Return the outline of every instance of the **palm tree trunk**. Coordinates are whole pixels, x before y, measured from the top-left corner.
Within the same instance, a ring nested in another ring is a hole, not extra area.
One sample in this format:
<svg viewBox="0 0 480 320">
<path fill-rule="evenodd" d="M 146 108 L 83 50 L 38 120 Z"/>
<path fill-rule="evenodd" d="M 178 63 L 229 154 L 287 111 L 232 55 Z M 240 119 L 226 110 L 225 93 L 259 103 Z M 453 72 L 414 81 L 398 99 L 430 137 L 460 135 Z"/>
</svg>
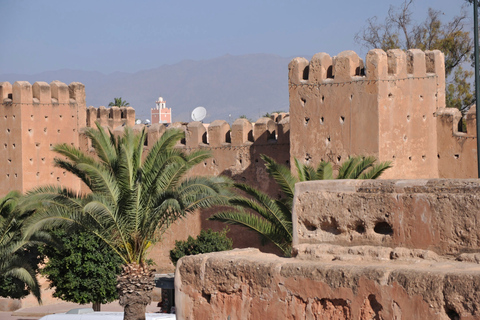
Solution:
<svg viewBox="0 0 480 320">
<path fill-rule="evenodd" d="M 119 304 L 124 307 L 124 320 L 145 320 L 146 307 L 151 301 L 151 294 L 154 287 L 154 279 L 153 272 L 148 267 L 134 263 L 123 266 L 123 272 L 117 277 L 117 288 L 119 295 Z"/>
</svg>

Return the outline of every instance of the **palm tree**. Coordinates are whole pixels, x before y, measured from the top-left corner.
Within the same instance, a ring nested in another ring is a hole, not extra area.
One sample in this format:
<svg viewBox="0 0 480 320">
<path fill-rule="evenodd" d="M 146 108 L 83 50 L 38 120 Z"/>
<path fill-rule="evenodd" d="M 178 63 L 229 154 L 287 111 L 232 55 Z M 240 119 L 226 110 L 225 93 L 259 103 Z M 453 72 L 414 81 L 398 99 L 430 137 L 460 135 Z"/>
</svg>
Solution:
<svg viewBox="0 0 480 320">
<path fill-rule="evenodd" d="M 25 208 L 36 208 L 36 211 L 26 223 L 28 233 L 41 229 L 61 226 L 65 228 L 75 223 L 99 237 L 122 259 L 124 264 L 123 271 L 117 280 L 120 303 L 124 308 L 124 319 L 145 319 L 145 310 L 151 299 L 151 291 L 154 286 L 152 274 L 145 262 L 145 258 L 148 248 L 159 239 L 161 235 L 171 223 L 195 210 L 227 203 L 230 180 L 222 177 L 184 177 L 191 168 L 211 156 L 206 150 L 200 150 L 186 154 L 180 149 L 174 147 L 178 141 L 184 137 L 184 132 L 176 129 L 167 130 L 155 144 L 143 161 L 143 148 L 146 137 L 145 129 L 139 134 L 134 134 L 131 129 L 125 128 L 124 134 L 117 138 L 111 132 L 107 134 L 99 124 L 96 130 L 92 128 L 85 132 L 91 141 L 97 157 L 93 157 L 67 144 L 56 145 L 53 149 L 63 157 L 55 159 L 55 165 L 74 174 L 90 189 L 91 193 L 82 194 L 56 186 L 39 187 L 26 195 Z"/>
<path fill-rule="evenodd" d="M 121 97 L 117 98 L 114 98 L 114 101 L 109 103 L 109 107 L 115 106 L 119 107 L 123 107 L 130 106 L 130 104 L 126 101 L 124 99 L 123 101 Z"/>
<path fill-rule="evenodd" d="M 292 239 L 292 210 L 295 187 L 295 183 L 304 181 L 333 179 L 333 168 L 331 163 L 323 161 L 316 168 L 301 163 L 295 158 L 295 165 L 297 173 L 296 178 L 287 167 L 276 162 L 266 155 L 262 155 L 268 173 L 276 182 L 285 195 L 283 199 L 276 200 L 254 188 L 245 184 L 234 184 L 236 188 L 247 194 L 249 197 L 238 196 L 231 199 L 230 204 L 236 206 L 236 210 L 220 212 L 213 215 L 208 219 L 235 225 L 239 225 L 254 231 L 260 235 L 263 243 L 269 241 L 276 245 L 286 256 L 290 256 Z M 377 164 L 375 157 L 363 157 L 359 156 L 350 158 L 341 165 L 336 179 L 376 179 L 387 169 L 391 167 L 391 162 L 387 161 Z"/>
<path fill-rule="evenodd" d="M 23 240 L 20 227 L 24 217 L 17 209 L 17 204 L 20 197 L 20 193 L 13 191 L 0 199 L 0 281 L 4 280 L 9 276 L 17 279 L 26 284 L 37 299 L 40 304 L 41 300 L 39 285 L 36 276 L 37 266 L 31 265 L 24 255 L 27 251 L 29 246 L 36 242 Z"/>
</svg>

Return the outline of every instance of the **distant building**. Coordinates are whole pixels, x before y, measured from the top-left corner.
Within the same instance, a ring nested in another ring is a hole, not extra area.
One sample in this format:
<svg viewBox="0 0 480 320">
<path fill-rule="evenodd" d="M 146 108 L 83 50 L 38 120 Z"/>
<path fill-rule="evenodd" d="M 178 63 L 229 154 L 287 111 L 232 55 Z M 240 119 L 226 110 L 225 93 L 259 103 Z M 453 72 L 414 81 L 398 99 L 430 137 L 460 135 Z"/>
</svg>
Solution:
<svg viewBox="0 0 480 320">
<path fill-rule="evenodd" d="M 152 124 L 159 123 L 170 123 L 172 122 L 171 115 L 171 108 L 166 108 L 166 101 L 161 97 L 160 96 L 156 102 L 156 107 L 151 109 L 151 122 Z"/>
</svg>

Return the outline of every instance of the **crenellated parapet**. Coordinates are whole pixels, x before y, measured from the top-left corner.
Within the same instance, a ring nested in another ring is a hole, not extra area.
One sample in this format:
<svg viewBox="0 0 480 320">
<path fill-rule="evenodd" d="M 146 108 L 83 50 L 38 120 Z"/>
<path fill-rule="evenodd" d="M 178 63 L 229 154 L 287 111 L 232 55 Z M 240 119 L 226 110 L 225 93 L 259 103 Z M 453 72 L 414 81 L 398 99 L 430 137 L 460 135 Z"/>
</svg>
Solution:
<svg viewBox="0 0 480 320">
<path fill-rule="evenodd" d="M 439 176 L 436 158 L 436 148 L 437 144 L 435 111 L 445 107 L 445 76 L 444 55 L 439 50 L 423 51 L 416 49 L 405 51 L 395 49 L 386 52 L 380 49 L 370 50 L 364 61 L 354 51 L 345 51 L 333 57 L 325 53 L 316 53 L 310 61 L 303 58 L 294 58 L 289 65 L 289 74 L 291 162 L 295 157 L 314 166 L 323 160 L 331 161 L 339 165 L 350 156 L 361 155 L 374 155 L 382 161 L 394 161 L 394 168 L 385 174 L 389 178 L 422 178 Z"/>
<path fill-rule="evenodd" d="M 375 81 L 383 81 L 404 80 L 411 78 L 438 77 L 440 81 L 445 79 L 444 64 L 444 54 L 438 50 L 428 51 L 424 51 L 417 49 L 411 49 L 407 51 L 403 51 L 399 49 L 393 49 L 386 52 L 380 49 L 375 49 L 368 52 L 366 59 L 366 63 L 353 51 L 344 51 L 333 57 L 326 53 L 318 53 L 314 55 L 310 62 L 304 58 L 294 58 L 289 65 L 289 83 L 291 86 L 306 85 L 308 86 L 317 85 L 347 84 L 346 82 L 358 81 L 370 84 Z"/>
<path fill-rule="evenodd" d="M 109 127 L 113 129 L 119 126 L 135 126 L 135 112 L 134 108 L 130 107 L 111 107 L 107 108 L 103 106 L 96 108 L 91 106 L 87 108 L 87 127 L 93 127 L 96 122 L 100 123 L 100 125 Z"/>
<path fill-rule="evenodd" d="M 439 170 L 439 177 L 444 178 L 468 178 L 477 177 L 477 152 L 476 119 L 476 108 L 472 106 L 464 117 L 459 110 L 454 108 L 444 108 L 440 109 L 436 112 L 437 126 L 437 136 L 438 146 L 437 155 Z"/>
<path fill-rule="evenodd" d="M 177 146 L 189 149 L 204 148 L 225 148 L 258 145 L 289 144 L 289 117 L 287 116 L 277 123 L 270 118 L 260 118 L 254 123 L 242 118 L 237 119 L 231 126 L 224 120 L 216 120 L 209 124 L 204 124 L 197 121 L 186 123 L 174 123 L 168 126 L 161 124 L 150 125 L 147 130 L 147 134 L 148 146 L 151 146 L 167 130 L 174 128 L 180 129 L 185 131 L 185 140 L 180 142 Z"/>
<path fill-rule="evenodd" d="M 27 81 L 17 81 L 12 85 L 8 82 L 0 82 L 0 99 L 2 104 L 36 104 L 40 105 L 65 104 L 75 104 L 85 105 L 85 86 L 78 82 L 74 82 L 68 85 L 59 81 L 53 81 L 49 84 L 45 82 L 36 82 L 32 85 Z"/>
</svg>

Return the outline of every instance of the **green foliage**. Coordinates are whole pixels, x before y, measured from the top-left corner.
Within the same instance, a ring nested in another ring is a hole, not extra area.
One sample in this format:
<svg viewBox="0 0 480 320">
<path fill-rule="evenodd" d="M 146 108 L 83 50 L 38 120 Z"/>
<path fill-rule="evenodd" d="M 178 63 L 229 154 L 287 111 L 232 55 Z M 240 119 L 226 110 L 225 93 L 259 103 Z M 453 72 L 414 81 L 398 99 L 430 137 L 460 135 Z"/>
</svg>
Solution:
<svg viewBox="0 0 480 320">
<path fill-rule="evenodd" d="M 114 106 L 121 107 L 131 106 L 130 105 L 127 101 L 121 99 L 123 98 L 120 97 L 118 98 L 114 98 L 114 101 L 109 103 L 108 106 L 110 107 Z"/>
<path fill-rule="evenodd" d="M 237 118 L 242 119 L 246 119 L 250 122 L 254 122 L 252 120 L 245 115 L 242 115 Z"/>
<path fill-rule="evenodd" d="M 39 302 L 41 302 L 39 286 L 36 277 L 38 270 L 38 265 L 43 261 L 43 257 L 39 252 L 37 247 L 41 239 L 46 240 L 47 236 L 39 232 L 32 235 L 30 239 L 25 239 L 21 231 L 24 220 L 29 216 L 30 212 L 18 210 L 17 204 L 20 198 L 20 193 L 16 192 L 10 192 L 4 197 L 0 199 L 0 296 L 4 297 L 21 298 L 31 292 L 35 295 Z"/>
<path fill-rule="evenodd" d="M 446 106 L 462 109 L 470 105 L 472 100 L 468 80 L 472 73 L 461 68 L 462 64 L 470 61 L 473 50 L 473 43 L 466 25 L 468 15 L 464 12 L 447 22 L 441 20 L 443 12 L 429 8 L 426 19 L 422 22 L 413 22 L 411 6 L 414 0 L 404 0 L 400 7 L 391 6 L 384 22 L 379 22 L 377 17 L 369 18 L 365 27 L 356 34 L 355 41 L 368 49 L 379 48 L 386 50 L 398 48 L 405 50 L 415 48 L 426 50 L 441 50 L 445 55 L 445 70 L 448 82 L 446 96 Z"/>
<path fill-rule="evenodd" d="M 447 86 L 446 95 L 446 103 L 449 107 L 453 107 L 463 111 L 464 108 L 473 104 L 475 99 L 475 98 L 470 88 L 470 84 L 467 79 L 473 75 L 473 71 L 464 70 L 460 65 L 455 71 L 453 79 Z"/>
<path fill-rule="evenodd" d="M 47 246 L 43 249 L 43 253 L 48 257 L 48 261 L 42 270 L 42 274 L 51 281 L 50 286 L 55 289 L 53 296 L 66 301 L 82 304 L 93 303 L 99 303 L 103 304 L 113 301 L 118 298 L 116 287 L 116 277 L 121 271 L 122 259 L 109 247 L 104 245 L 97 237 L 90 233 L 77 231 L 75 232 L 68 232 L 61 229 L 53 231 L 54 236 L 61 245 L 60 247 Z"/>
<path fill-rule="evenodd" d="M 268 112 L 262 115 L 262 117 L 266 117 L 269 118 L 273 115 L 271 114 L 277 113 L 279 114 L 286 111 L 280 110 L 278 111 L 276 111 Z"/>
<path fill-rule="evenodd" d="M 211 216 L 209 220 L 219 221 L 229 224 L 242 226 L 259 234 L 263 243 L 270 242 L 274 244 L 282 251 L 285 256 L 290 256 L 293 231 L 292 226 L 292 208 L 295 189 L 295 183 L 303 181 L 333 179 L 333 169 L 331 163 L 322 161 L 316 168 L 300 163 L 296 158 L 295 163 L 297 174 L 296 178 L 287 167 L 279 164 L 267 156 L 262 155 L 268 173 L 276 182 L 284 194 L 284 198 L 276 200 L 254 188 L 244 184 L 235 184 L 236 188 L 248 196 L 238 196 L 231 199 L 230 204 L 235 206 L 235 210 L 220 212 Z M 336 179 L 376 179 L 386 170 L 391 167 L 391 162 L 386 162 L 375 164 L 376 160 L 374 157 L 353 157 L 345 161 L 339 169 Z"/>
<path fill-rule="evenodd" d="M 67 144 L 55 145 L 54 150 L 63 157 L 54 159 L 56 166 L 74 174 L 82 180 L 92 193 L 78 194 L 70 190 L 56 186 L 39 187 L 27 194 L 23 206 L 37 211 L 26 222 L 26 231 L 30 233 L 38 230 L 58 227 L 65 228 L 75 224 L 94 234 L 109 246 L 127 264 L 135 263 L 144 265 L 147 250 L 174 221 L 198 209 L 227 204 L 229 193 L 230 180 L 224 177 L 185 177 L 192 167 L 210 157 L 210 152 L 203 150 L 192 151 L 188 154 L 174 146 L 184 136 L 184 132 L 176 129 L 169 129 L 158 140 L 144 158 L 143 154 L 146 130 L 136 134 L 129 128 L 125 128 L 123 136 L 115 137 L 112 132 L 106 133 L 101 126 L 97 125 L 97 129 L 90 128 L 86 133 L 96 153 L 95 157 Z"/>
<path fill-rule="evenodd" d="M 192 237 L 190 235 L 186 241 L 175 241 L 175 248 L 170 251 L 170 258 L 174 265 L 176 265 L 177 261 L 181 258 L 186 255 L 193 255 L 197 254 L 214 252 L 230 250 L 232 249 L 233 241 L 227 237 L 228 227 L 219 232 L 215 232 L 210 229 L 206 230 L 201 230 L 200 235 L 195 239 Z"/>
</svg>

